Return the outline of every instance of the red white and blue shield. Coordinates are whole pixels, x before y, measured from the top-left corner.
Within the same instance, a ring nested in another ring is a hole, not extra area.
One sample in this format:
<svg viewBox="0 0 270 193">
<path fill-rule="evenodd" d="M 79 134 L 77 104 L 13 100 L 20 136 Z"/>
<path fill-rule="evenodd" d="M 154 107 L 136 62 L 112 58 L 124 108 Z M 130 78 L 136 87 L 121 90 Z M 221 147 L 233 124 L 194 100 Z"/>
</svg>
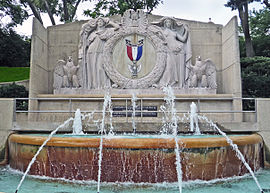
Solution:
<svg viewBox="0 0 270 193">
<path fill-rule="evenodd" d="M 134 78 L 138 76 L 137 75 L 141 68 L 141 65 L 137 65 L 137 63 L 140 59 L 142 57 L 143 49 L 143 39 L 138 41 L 138 44 L 131 44 L 131 42 L 130 40 L 126 40 L 127 53 L 128 57 L 132 62 L 132 65 L 129 64 L 129 69 L 132 74 L 133 79 Z"/>
</svg>

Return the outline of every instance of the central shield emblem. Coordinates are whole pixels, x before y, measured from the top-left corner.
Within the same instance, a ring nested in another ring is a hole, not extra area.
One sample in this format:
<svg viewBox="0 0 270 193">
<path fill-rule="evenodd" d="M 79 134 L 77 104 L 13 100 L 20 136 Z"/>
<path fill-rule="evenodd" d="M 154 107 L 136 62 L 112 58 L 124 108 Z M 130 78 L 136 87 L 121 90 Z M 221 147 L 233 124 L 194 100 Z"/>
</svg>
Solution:
<svg viewBox="0 0 270 193">
<path fill-rule="evenodd" d="M 131 73 L 132 78 L 137 78 L 139 71 L 140 73 L 141 68 L 141 64 L 137 64 L 137 63 L 140 59 L 142 55 L 143 51 L 143 43 L 144 45 L 143 39 L 139 40 L 138 43 L 139 44 L 132 44 L 131 41 L 126 39 L 126 45 L 127 53 L 128 57 L 132 63 L 130 64 L 129 62 L 128 67 L 128 68 Z"/>
</svg>

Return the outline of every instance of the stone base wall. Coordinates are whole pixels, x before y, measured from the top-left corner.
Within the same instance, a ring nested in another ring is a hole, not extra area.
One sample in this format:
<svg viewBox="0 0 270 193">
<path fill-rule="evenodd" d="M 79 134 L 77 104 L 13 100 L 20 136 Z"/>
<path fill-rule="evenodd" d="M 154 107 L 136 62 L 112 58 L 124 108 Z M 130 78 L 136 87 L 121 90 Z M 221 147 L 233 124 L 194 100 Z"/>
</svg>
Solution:
<svg viewBox="0 0 270 193">
<path fill-rule="evenodd" d="M 260 132 L 259 133 L 263 138 L 264 139 L 265 151 L 265 158 L 266 166 L 270 168 L 270 120 L 270 99 L 268 98 L 260 98 L 256 100 L 257 110 L 257 121 Z"/>
<path fill-rule="evenodd" d="M 11 99 L 3 98 L 4 99 L 0 99 L 0 162 L 2 161 L 4 162 L 8 160 L 5 160 L 5 154 L 6 142 L 8 137 L 12 131 L 13 116 L 14 100 L 15 99 Z"/>
<path fill-rule="evenodd" d="M 104 95 L 96 94 L 91 95 L 38 95 L 39 99 L 37 102 L 37 112 L 29 113 L 28 117 L 30 122 L 42 122 L 45 124 L 27 124 L 33 129 L 31 125 L 35 125 L 33 130 L 53 130 L 58 123 L 62 123 L 69 118 L 74 117 L 74 113 L 78 108 L 84 114 L 93 113 L 93 117 L 83 121 L 85 131 L 97 131 L 97 123 L 100 123 L 102 119 L 102 112 L 104 100 Z M 233 99 L 232 95 L 180 95 L 176 94 L 175 107 L 180 118 L 179 123 L 186 123 L 188 122 L 187 118 L 183 118 L 190 110 L 190 105 L 193 101 L 196 104 L 200 114 L 207 117 L 214 122 L 222 123 L 227 122 L 239 122 L 238 117 L 239 113 L 231 113 L 235 111 L 233 103 L 235 99 Z M 155 94 L 143 94 L 137 95 L 136 106 L 136 116 L 134 119 L 137 125 L 139 131 L 160 131 L 164 114 L 161 108 L 162 105 L 165 105 L 163 93 L 159 95 Z M 123 94 L 119 95 L 112 95 L 112 100 L 113 116 L 112 121 L 117 131 L 132 131 L 132 100 L 131 102 L 132 96 L 129 94 Z M 105 123 L 109 125 L 110 119 L 110 114 L 107 108 Z M 187 126 L 180 126 L 182 127 L 181 131 L 185 131 Z M 17 122 L 19 125 L 28 125 L 24 123 L 18 121 Z M 143 112 L 139 111 L 142 107 Z M 28 130 L 27 126 L 23 127 Z M 52 129 L 47 125 L 51 125 Z M 128 109 L 126 112 L 126 106 Z"/>
</svg>

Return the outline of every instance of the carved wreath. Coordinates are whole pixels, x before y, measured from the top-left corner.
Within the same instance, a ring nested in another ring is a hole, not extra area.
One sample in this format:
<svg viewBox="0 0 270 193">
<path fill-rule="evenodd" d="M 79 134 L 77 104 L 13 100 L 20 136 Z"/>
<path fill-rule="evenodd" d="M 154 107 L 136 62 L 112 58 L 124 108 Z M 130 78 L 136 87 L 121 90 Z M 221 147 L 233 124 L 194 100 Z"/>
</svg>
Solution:
<svg viewBox="0 0 270 193">
<path fill-rule="evenodd" d="M 150 30 L 139 28 L 130 27 L 126 27 L 121 29 L 115 33 L 112 37 L 107 40 L 104 46 L 103 56 L 104 62 L 103 66 L 109 78 L 120 88 L 148 88 L 154 85 L 158 82 L 162 75 L 166 66 L 166 49 L 164 41 L 161 39 Z M 152 71 L 142 78 L 136 79 L 127 78 L 117 71 L 113 65 L 113 50 L 117 42 L 122 38 L 132 34 L 136 34 L 147 37 L 152 43 L 156 51 L 156 63 Z"/>
</svg>

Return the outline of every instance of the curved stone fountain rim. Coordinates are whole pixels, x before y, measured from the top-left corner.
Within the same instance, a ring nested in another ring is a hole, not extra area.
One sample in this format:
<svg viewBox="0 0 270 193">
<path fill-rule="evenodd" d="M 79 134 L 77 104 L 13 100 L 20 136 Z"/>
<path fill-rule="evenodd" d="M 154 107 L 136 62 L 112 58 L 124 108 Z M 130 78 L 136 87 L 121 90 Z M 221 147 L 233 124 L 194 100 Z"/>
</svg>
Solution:
<svg viewBox="0 0 270 193">
<path fill-rule="evenodd" d="M 174 138 L 103 138 L 103 148 L 110 148 L 133 149 L 175 149 L 175 143 Z M 100 137 L 93 138 L 79 137 L 53 137 L 47 144 L 46 146 L 65 147 L 72 147 L 99 148 L 100 144 Z M 224 147 L 229 146 L 225 138 L 221 137 L 212 137 L 208 138 L 179 138 L 178 141 L 179 146 L 185 148 L 199 148 Z M 45 141 L 47 137 L 41 136 L 33 136 L 22 134 L 12 134 L 9 138 L 10 142 L 29 145 L 41 145 Z M 250 134 L 252 135 L 236 136 L 231 136 L 230 139 L 232 139 L 234 143 L 240 146 L 259 143 L 263 141 L 262 137 L 257 134 Z"/>
</svg>

